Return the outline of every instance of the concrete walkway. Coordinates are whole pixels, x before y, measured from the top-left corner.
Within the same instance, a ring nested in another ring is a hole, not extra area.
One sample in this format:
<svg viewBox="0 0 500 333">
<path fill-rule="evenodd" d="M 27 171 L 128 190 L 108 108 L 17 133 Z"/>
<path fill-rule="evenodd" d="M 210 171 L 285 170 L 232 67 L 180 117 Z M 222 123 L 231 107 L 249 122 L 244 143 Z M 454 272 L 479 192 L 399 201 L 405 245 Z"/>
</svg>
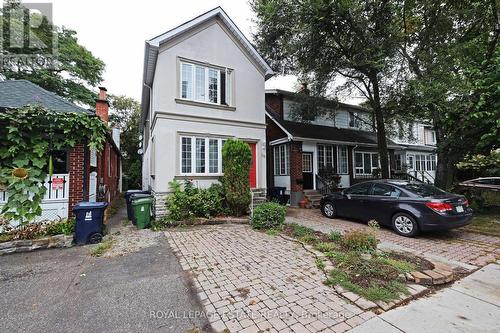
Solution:
<svg viewBox="0 0 500 333">
<path fill-rule="evenodd" d="M 408 333 L 435 332 L 500 332 L 500 264 L 489 264 L 462 280 L 457 282 L 451 287 L 438 292 L 428 297 L 412 302 L 408 305 L 387 312 L 366 322 L 350 331 L 354 333 L 381 333 L 404 332 Z"/>
</svg>

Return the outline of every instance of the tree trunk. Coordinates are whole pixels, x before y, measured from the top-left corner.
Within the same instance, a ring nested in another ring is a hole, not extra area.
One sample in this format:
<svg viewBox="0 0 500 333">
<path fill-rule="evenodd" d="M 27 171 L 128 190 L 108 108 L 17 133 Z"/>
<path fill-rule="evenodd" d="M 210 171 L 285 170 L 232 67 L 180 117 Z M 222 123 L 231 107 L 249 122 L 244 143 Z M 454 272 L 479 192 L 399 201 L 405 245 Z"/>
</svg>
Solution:
<svg viewBox="0 0 500 333">
<path fill-rule="evenodd" d="M 381 170 L 381 174 L 382 178 L 386 179 L 390 177 L 389 168 L 389 160 L 386 134 L 384 118 L 383 111 L 381 105 L 378 79 L 375 74 L 374 76 L 370 78 L 373 86 L 373 100 L 372 107 L 374 111 L 375 119 L 377 130 L 377 139 L 379 156 L 380 160 Z"/>
<path fill-rule="evenodd" d="M 443 146 L 444 136 L 439 112 L 434 105 L 430 104 L 428 107 L 430 111 L 432 117 L 433 127 L 436 134 L 436 147 L 438 147 L 436 154 L 437 156 L 437 160 L 436 173 L 434 182 L 436 186 L 442 188 L 446 189 L 450 186 L 449 181 L 450 177 L 449 176 L 450 172 L 448 172 L 450 162 L 449 161 L 449 154 Z"/>
</svg>

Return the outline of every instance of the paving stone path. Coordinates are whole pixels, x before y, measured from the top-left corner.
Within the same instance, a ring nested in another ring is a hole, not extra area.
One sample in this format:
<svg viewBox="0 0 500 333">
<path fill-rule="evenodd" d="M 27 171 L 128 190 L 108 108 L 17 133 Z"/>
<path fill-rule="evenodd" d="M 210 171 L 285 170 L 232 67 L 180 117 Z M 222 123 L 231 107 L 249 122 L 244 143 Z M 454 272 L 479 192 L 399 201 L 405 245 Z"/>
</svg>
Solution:
<svg viewBox="0 0 500 333">
<path fill-rule="evenodd" d="M 396 234 L 389 229 L 381 228 L 378 233 L 378 237 L 382 242 L 392 244 L 413 250 L 424 254 L 428 254 L 442 257 L 446 259 L 482 267 L 490 262 L 494 262 L 500 258 L 500 238 L 496 237 L 472 233 L 459 229 L 438 233 L 426 233 L 414 238 L 403 237 Z M 297 223 L 325 233 L 328 233 L 334 230 L 346 232 L 351 230 L 368 229 L 369 227 L 364 223 L 339 219 L 330 219 L 323 217 L 318 209 L 288 209 L 287 223 Z"/>
<path fill-rule="evenodd" d="M 335 290 L 323 284 L 325 276 L 315 265 L 315 258 L 299 244 L 282 238 L 255 231 L 246 225 L 217 225 L 168 230 L 166 235 L 170 245 L 178 257 L 182 268 L 190 273 L 198 290 L 198 294 L 207 312 L 215 332 L 343 332 L 359 325 L 375 315 L 371 312 L 362 310 L 335 292 Z"/>
</svg>

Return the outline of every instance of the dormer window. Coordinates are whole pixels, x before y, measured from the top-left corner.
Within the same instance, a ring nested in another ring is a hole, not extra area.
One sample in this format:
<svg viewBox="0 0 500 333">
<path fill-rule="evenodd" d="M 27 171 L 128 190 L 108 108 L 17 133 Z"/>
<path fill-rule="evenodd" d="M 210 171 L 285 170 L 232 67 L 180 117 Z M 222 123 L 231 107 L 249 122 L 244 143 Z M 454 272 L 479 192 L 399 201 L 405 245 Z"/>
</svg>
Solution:
<svg viewBox="0 0 500 333">
<path fill-rule="evenodd" d="M 180 98 L 187 100 L 228 106 L 232 106 L 232 80 L 233 70 L 227 68 L 215 66 L 209 66 L 193 62 L 188 62 L 184 60 L 180 62 Z"/>
</svg>

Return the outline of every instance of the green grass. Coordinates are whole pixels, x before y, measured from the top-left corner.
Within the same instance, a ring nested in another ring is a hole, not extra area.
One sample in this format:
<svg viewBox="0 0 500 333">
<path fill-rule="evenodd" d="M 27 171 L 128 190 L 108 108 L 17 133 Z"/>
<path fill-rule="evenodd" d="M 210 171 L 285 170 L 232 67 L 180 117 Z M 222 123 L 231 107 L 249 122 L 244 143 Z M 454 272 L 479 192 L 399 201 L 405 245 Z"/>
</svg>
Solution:
<svg viewBox="0 0 500 333">
<path fill-rule="evenodd" d="M 105 241 L 104 241 L 96 246 L 97 247 L 92 248 L 90 254 L 94 257 L 99 257 L 101 256 L 109 250 L 111 249 L 114 243 L 114 240 L 110 239 Z"/>
<path fill-rule="evenodd" d="M 288 225 L 292 228 L 292 233 L 294 237 L 300 238 L 308 235 L 312 235 L 314 234 L 314 230 L 310 228 L 306 227 L 296 224 L 293 223 Z"/>
<path fill-rule="evenodd" d="M 13 239 L 13 235 L 8 233 L 1 233 L 0 236 L 0 243 L 3 242 L 7 242 L 12 240 Z"/>
<path fill-rule="evenodd" d="M 266 234 L 271 236 L 275 236 L 279 234 L 279 230 L 273 229 L 268 229 L 266 232 Z"/>
<path fill-rule="evenodd" d="M 322 259 L 318 258 L 317 257 L 315 262 L 317 267 L 322 270 L 323 269 L 325 268 L 325 264 Z"/>
<path fill-rule="evenodd" d="M 342 239 L 342 233 L 338 231 L 332 231 L 328 236 L 329 239 L 334 242 L 340 242 Z"/>
<path fill-rule="evenodd" d="M 496 236 L 500 236 L 500 207 L 493 208 L 485 208 L 484 212 L 475 213 L 471 224 L 463 228 L 468 231 L 484 234 Z"/>
<path fill-rule="evenodd" d="M 315 243 L 315 247 L 318 251 L 323 252 L 329 252 L 334 250 L 337 249 L 337 245 L 335 243 L 327 242 L 320 242 L 316 244 Z"/>
</svg>

